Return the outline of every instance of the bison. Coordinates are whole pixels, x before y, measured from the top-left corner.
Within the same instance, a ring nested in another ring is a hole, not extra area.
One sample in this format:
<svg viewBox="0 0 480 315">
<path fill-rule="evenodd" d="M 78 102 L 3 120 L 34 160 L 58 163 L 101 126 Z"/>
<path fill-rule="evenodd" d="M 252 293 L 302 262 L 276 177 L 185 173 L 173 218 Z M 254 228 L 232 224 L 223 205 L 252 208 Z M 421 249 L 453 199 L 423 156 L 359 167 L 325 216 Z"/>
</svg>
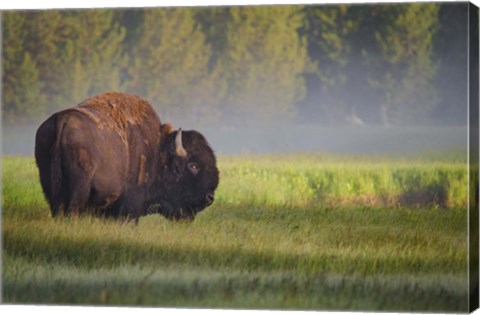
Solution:
<svg viewBox="0 0 480 315">
<path fill-rule="evenodd" d="M 41 124 L 36 133 L 35 146 L 35 156 L 43 192 L 50 206 L 52 216 L 73 216 L 85 213 L 92 213 L 107 217 L 138 220 L 141 216 L 151 213 L 160 213 L 170 220 L 193 220 L 196 214 L 213 203 L 215 190 L 219 182 L 219 172 L 216 166 L 215 154 L 202 134 L 194 130 L 190 131 L 174 130 L 170 124 L 162 124 L 156 113 L 148 102 L 137 96 L 114 92 L 110 92 L 89 98 L 74 107 L 56 113 Z"/>
</svg>

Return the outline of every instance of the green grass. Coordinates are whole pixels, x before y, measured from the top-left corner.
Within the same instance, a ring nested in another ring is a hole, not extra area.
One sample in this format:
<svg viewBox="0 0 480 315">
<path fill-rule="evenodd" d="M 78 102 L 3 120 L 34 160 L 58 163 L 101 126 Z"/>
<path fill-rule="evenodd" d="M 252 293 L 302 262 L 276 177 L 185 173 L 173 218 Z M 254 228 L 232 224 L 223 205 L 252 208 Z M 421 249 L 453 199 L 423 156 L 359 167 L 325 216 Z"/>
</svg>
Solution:
<svg viewBox="0 0 480 315">
<path fill-rule="evenodd" d="M 402 158 L 358 156 L 354 157 L 297 155 L 220 157 L 221 182 L 214 205 L 198 215 L 192 223 L 175 223 L 155 214 L 142 218 L 138 225 L 88 217 L 52 220 L 39 185 L 37 170 L 33 158 L 3 157 L 3 280 L 3 301 L 7 303 L 145 305 L 200 307 L 339 310 L 436 311 L 467 311 L 467 253 L 466 166 L 458 160 L 432 160 L 429 156 Z"/>
<path fill-rule="evenodd" d="M 397 205 L 420 206 L 465 207 L 467 190 L 467 169 L 465 163 L 433 162 L 429 159 L 420 159 L 406 160 L 401 158 L 395 159 L 383 157 L 372 158 L 363 156 L 345 158 L 330 156 L 301 155 L 251 157 L 232 157 L 220 160 L 222 173 L 222 184 L 220 188 L 218 201 L 228 207 L 233 205 L 238 206 L 247 204 L 254 206 L 297 206 L 302 207 L 312 204 L 353 204 L 393 206 Z"/>
</svg>

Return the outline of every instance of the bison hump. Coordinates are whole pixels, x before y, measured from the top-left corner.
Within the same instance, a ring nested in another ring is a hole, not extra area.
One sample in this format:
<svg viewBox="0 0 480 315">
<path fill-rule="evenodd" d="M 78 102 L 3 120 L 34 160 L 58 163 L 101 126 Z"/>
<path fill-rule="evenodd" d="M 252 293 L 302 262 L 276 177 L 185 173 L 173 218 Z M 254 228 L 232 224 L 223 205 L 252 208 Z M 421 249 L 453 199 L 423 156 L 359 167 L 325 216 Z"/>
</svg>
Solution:
<svg viewBox="0 0 480 315">
<path fill-rule="evenodd" d="M 116 132 L 128 148 L 127 134 L 130 127 L 135 125 L 140 127 L 140 129 L 149 128 L 157 130 L 160 125 L 160 121 L 157 115 L 149 103 L 145 100 L 137 96 L 115 92 L 108 92 L 87 99 L 72 109 L 87 115 L 96 125 L 98 129 L 105 130 L 112 130 Z"/>
<path fill-rule="evenodd" d="M 137 96 L 114 92 L 110 92 L 95 96 L 84 101 L 75 107 L 75 109 L 89 116 L 96 124 L 101 129 L 126 129 L 130 125 L 142 125 L 148 117 L 156 117 L 156 115 L 149 103 L 141 98 Z"/>
</svg>

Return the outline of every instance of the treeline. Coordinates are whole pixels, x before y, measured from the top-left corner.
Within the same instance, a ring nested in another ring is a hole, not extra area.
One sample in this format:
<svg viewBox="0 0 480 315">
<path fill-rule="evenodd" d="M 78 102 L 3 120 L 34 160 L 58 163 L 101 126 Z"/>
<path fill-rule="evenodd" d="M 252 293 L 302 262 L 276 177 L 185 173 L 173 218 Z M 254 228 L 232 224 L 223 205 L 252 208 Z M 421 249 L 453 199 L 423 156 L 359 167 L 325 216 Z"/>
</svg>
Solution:
<svg viewBox="0 0 480 315">
<path fill-rule="evenodd" d="M 151 102 L 162 117 L 195 125 L 204 124 L 242 125 L 299 122 L 334 124 L 465 124 L 467 109 L 467 3 L 420 3 L 413 4 L 277 6 L 134 9 L 61 10 L 8 12 L 2 14 L 3 40 L 3 90 L 2 101 L 4 124 L 18 124 L 34 122 L 57 110 L 74 105 L 85 98 L 106 91 L 115 90 L 138 94 Z"/>
</svg>

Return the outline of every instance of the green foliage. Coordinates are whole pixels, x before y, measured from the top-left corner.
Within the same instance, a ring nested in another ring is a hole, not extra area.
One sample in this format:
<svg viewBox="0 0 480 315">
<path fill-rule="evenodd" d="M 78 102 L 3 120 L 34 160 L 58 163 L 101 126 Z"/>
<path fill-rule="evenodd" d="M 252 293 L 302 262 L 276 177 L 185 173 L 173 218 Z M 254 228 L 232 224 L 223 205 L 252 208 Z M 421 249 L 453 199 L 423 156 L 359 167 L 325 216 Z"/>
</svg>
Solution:
<svg viewBox="0 0 480 315">
<path fill-rule="evenodd" d="M 350 158 L 296 155 L 282 157 L 219 157 L 222 179 L 217 202 L 203 212 L 191 223 L 172 222 L 155 215 L 143 217 L 137 225 L 87 217 L 52 220 L 41 193 L 36 166 L 32 158 L 4 158 L 2 203 L 3 261 L 2 267 L 3 301 L 8 303 L 91 304 L 255 308 L 336 309 L 435 311 L 465 311 L 468 297 L 467 274 L 467 212 L 465 208 L 441 208 L 373 207 L 356 204 L 331 206 L 321 201 L 303 205 L 302 184 L 316 179 L 326 190 L 339 180 L 338 190 L 347 183 L 342 177 L 358 167 L 358 172 L 348 179 L 354 189 L 362 193 L 361 175 L 364 170 L 382 169 L 383 174 L 389 174 L 388 167 L 402 167 L 413 174 L 402 177 L 401 172 L 396 173 L 404 186 L 413 189 L 419 185 L 429 185 L 444 175 L 453 183 L 456 166 L 453 162 L 442 174 L 425 163 L 387 159 Z M 284 202 L 274 193 L 276 179 L 300 188 L 287 197 L 291 201 Z M 378 175 L 366 189 L 379 189 L 389 180 L 387 175 Z M 245 188 L 249 185 L 256 187 L 260 197 L 255 201 Z M 348 163 L 350 171 L 340 172 Z M 265 193 L 268 183 L 274 188 Z M 311 169 L 314 177 L 306 179 Z M 336 179 L 320 180 L 331 175 Z M 319 175 L 320 164 L 324 167 Z"/>
<path fill-rule="evenodd" d="M 58 93 L 52 98 L 52 102 L 63 108 L 67 105 L 73 105 L 90 96 L 106 91 L 121 89 L 121 74 L 125 65 L 124 52 L 120 45 L 125 36 L 125 29 L 113 21 L 115 11 L 107 10 L 87 10 L 83 11 L 74 11 L 63 14 L 64 25 L 62 30 L 65 35 L 59 49 L 59 63 L 64 66 L 58 70 L 55 86 L 60 91 L 69 91 L 69 93 Z"/>
<path fill-rule="evenodd" d="M 438 28 L 434 35 L 433 58 L 436 62 L 437 68 L 433 82 L 438 91 L 439 103 L 435 110 L 436 113 L 442 113 L 442 115 L 435 115 L 435 118 L 439 119 L 441 124 L 450 123 L 455 123 L 459 125 L 465 124 L 468 114 L 468 106 L 452 106 L 455 104 L 468 104 L 468 81 L 469 79 L 467 75 L 469 65 L 468 58 L 469 51 L 466 47 L 468 41 L 469 31 L 469 23 L 465 23 L 470 8 L 468 3 L 456 3 L 448 5 L 441 5 L 438 14 Z M 465 49 L 458 49 L 463 46 Z M 451 88 L 455 85 L 455 89 Z"/>
<path fill-rule="evenodd" d="M 22 122 L 28 121 L 28 117 L 33 117 L 44 114 L 45 109 L 43 100 L 46 98 L 41 93 L 43 82 L 39 81 L 39 72 L 34 61 L 28 52 L 26 52 L 16 74 L 14 88 L 14 93 L 10 104 L 16 104 L 13 106 L 8 106 L 5 113 L 7 121 L 13 121 Z"/>
<path fill-rule="evenodd" d="M 352 51 L 352 47 L 349 39 L 358 27 L 358 22 L 352 18 L 351 12 L 353 6 L 345 5 L 339 5 L 337 6 L 325 6 L 305 7 L 307 19 L 307 25 L 306 30 L 308 34 L 308 39 L 313 60 L 317 62 L 317 69 L 316 74 L 320 81 L 319 90 L 330 99 L 334 100 L 332 104 L 326 105 L 331 107 L 328 111 L 332 116 L 333 119 L 337 120 L 348 114 L 349 109 L 346 103 L 346 99 L 341 96 L 346 87 L 348 78 L 347 68 L 351 67 L 351 63 L 355 61 L 351 58 Z"/>
<path fill-rule="evenodd" d="M 335 6 L 305 6 L 306 22 L 304 31 L 307 35 L 310 56 L 317 66 L 310 81 L 311 87 L 308 91 L 309 96 L 302 105 L 306 113 L 305 120 L 312 121 L 314 117 L 321 122 L 325 123 L 346 124 L 361 124 L 378 120 L 377 98 L 368 80 L 371 69 L 377 65 L 378 61 L 369 64 L 370 58 L 368 51 L 377 48 L 372 34 L 375 30 L 392 22 L 380 19 L 387 14 L 381 5 L 369 6 L 349 5 L 337 5 Z"/>
<path fill-rule="evenodd" d="M 148 9 L 143 12 L 143 18 L 138 37 L 131 51 L 132 58 L 128 71 L 130 79 L 127 85 L 127 89 L 145 97 L 166 117 L 174 117 L 181 120 L 195 123 L 199 120 L 207 121 L 216 117 L 215 100 L 210 97 L 214 82 L 208 67 L 211 52 L 209 46 L 205 42 L 205 37 L 194 18 L 193 9 Z"/>
<path fill-rule="evenodd" d="M 438 18 L 439 4 L 412 4 L 399 6 L 398 13 L 391 25 L 387 25 L 384 32 L 377 32 L 376 36 L 382 52 L 382 56 L 388 65 L 386 70 L 377 85 L 383 90 L 388 115 L 391 121 L 405 123 L 418 122 L 418 119 L 424 120 L 438 100 L 438 94 L 432 83 L 437 67 L 432 58 L 433 48 L 433 39 L 438 26 Z"/>
<path fill-rule="evenodd" d="M 230 12 L 231 8 L 227 6 L 223 7 L 198 8 L 195 12 L 195 18 L 201 27 L 204 34 L 206 42 L 211 48 L 210 68 L 214 67 L 224 52 L 227 44 L 227 32 L 226 32 L 230 19 Z"/>
<path fill-rule="evenodd" d="M 3 19 L 5 34 L 3 45 L 9 47 L 4 53 L 5 69 L 4 77 L 5 93 L 5 109 L 7 124 L 19 119 L 28 122 L 52 112 L 75 104 L 88 96 L 108 90 L 120 90 L 121 74 L 126 60 L 123 56 L 123 50 L 119 48 L 125 35 L 125 29 L 113 21 L 114 11 L 108 10 L 52 11 L 18 12 L 7 13 Z"/>
<path fill-rule="evenodd" d="M 39 97 L 43 84 L 39 79 L 39 73 L 38 66 L 30 53 L 25 50 L 26 43 L 24 42 L 26 35 L 25 25 L 29 22 L 23 14 L 10 12 L 3 15 L 2 20 L 4 24 L 3 44 L 3 69 L 2 86 L 4 118 L 7 122 L 23 122 L 28 121 L 29 117 L 44 113 L 45 107 L 41 97 Z"/>
<path fill-rule="evenodd" d="M 3 35 L 3 107 L 6 124 L 24 123 L 40 120 L 53 112 L 75 104 L 87 97 L 107 90 L 121 90 L 137 94 L 148 99 L 166 119 L 193 125 L 219 123 L 227 125 L 248 123 L 293 122 L 298 118 L 317 123 L 421 124 L 450 119 L 442 116 L 443 112 L 451 114 L 451 120 L 459 124 L 465 115 L 465 110 L 457 111 L 457 98 L 466 68 L 466 49 L 460 40 L 448 51 L 449 43 L 464 29 L 462 17 L 468 12 L 458 5 L 451 11 L 452 4 L 432 4 L 269 6 L 147 9 L 143 10 L 58 10 L 7 12 L 2 15 Z M 455 85 L 444 78 L 453 68 L 459 83 Z M 451 23 L 456 31 L 447 31 Z"/>
<path fill-rule="evenodd" d="M 225 106 L 224 111 L 236 118 L 236 122 L 244 123 L 251 119 L 263 122 L 269 122 L 288 119 L 294 117 L 295 111 L 295 103 L 302 99 L 305 92 L 304 83 L 301 75 L 305 69 L 308 59 L 305 39 L 299 35 L 297 31 L 303 23 L 303 15 L 300 7 L 292 6 L 259 7 L 235 7 L 230 9 L 230 19 L 227 26 L 226 44 L 225 51 L 218 62 L 222 78 L 227 84 L 226 92 L 223 102 Z"/>
<path fill-rule="evenodd" d="M 69 92 L 64 90 L 58 83 L 65 84 L 59 76 L 61 69 L 69 67 L 62 59 L 62 48 L 65 43 L 65 38 L 70 35 L 66 30 L 66 22 L 63 14 L 59 11 L 34 11 L 21 13 L 26 17 L 27 21 L 25 27 L 26 31 L 26 35 L 20 39 L 24 41 L 24 47 L 25 51 L 30 53 L 38 67 L 39 71 L 39 75 L 38 79 L 42 85 L 42 89 L 37 94 L 38 99 L 43 99 L 43 103 L 37 103 L 37 106 L 43 106 L 46 112 L 42 116 L 56 109 L 61 108 L 60 104 L 54 105 L 52 97 L 59 94 L 65 94 Z M 30 119 L 34 118 L 36 116 L 29 116 Z"/>
<path fill-rule="evenodd" d="M 434 85 L 438 67 L 441 65 L 434 55 L 434 43 L 439 25 L 439 16 L 440 4 L 430 4 L 384 5 L 380 4 L 372 6 L 347 5 L 306 7 L 307 23 L 305 31 L 308 37 L 310 55 L 318 64 L 317 75 L 317 91 L 312 88 L 310 94 L 323 101 L 316 104 L 305 104 L 313 111 L 328 117 L 327 121 L 344 122 L 359 124 L 369 120 L 389 124 L 415 124 L 428 123 L 434 117 L 438 118 L 442 114 L 434 112 L 441 95 Z"/>
</svg>

